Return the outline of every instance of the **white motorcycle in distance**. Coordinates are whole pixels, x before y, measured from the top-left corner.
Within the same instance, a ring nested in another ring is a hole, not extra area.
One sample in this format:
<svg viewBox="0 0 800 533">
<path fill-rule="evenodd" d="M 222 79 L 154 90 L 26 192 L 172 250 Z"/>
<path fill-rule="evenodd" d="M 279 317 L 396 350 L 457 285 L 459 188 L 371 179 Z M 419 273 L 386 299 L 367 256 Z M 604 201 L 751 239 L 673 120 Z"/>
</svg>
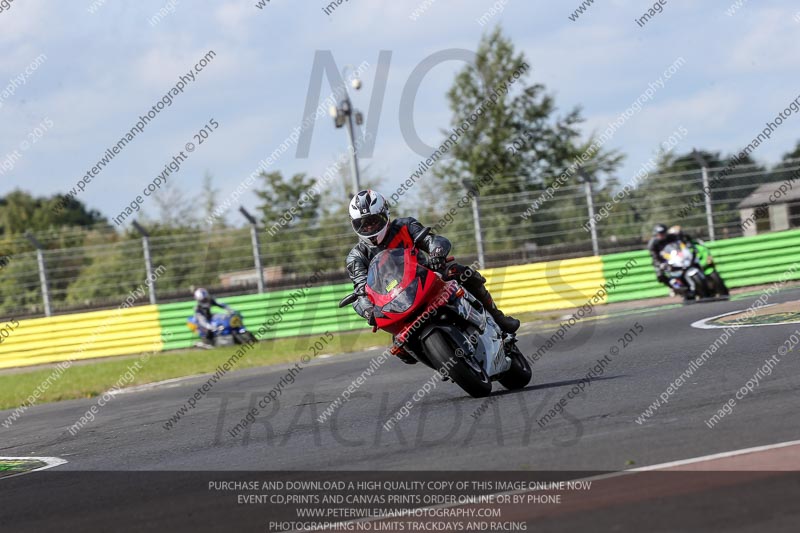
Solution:
<svg viewBox="0 0 800 533">
<path fill-rule="evenodd" d="M 682 296 L 687 303 L 694 302 L 696 297 L 702 300 L 717 296 L 727 299 L 728 289 L 717 271 L 707 247 L 700 243 L 692 245 L 682 241 L 675 241 L 667 245 L 660 253 L 666 262 L 667 266 L 666 274 L 669 279 L 669 284 L 675 294 Z"/>
</svg>

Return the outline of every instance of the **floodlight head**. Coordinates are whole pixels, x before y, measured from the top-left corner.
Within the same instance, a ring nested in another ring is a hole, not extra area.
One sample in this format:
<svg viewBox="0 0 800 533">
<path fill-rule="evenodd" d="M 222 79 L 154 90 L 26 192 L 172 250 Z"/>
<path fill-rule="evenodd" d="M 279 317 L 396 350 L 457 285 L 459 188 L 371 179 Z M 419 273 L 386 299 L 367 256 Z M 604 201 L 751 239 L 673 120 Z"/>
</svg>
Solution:
<svg viewBox="0 0 800 533">
<path fill-rule="evenodd" d="M 353 89 L 357 91 L 361 89 L 362 84 L 361 80 L 357 78 L 355 78 L 351 81 L 351 85 Z"/>
</svg>

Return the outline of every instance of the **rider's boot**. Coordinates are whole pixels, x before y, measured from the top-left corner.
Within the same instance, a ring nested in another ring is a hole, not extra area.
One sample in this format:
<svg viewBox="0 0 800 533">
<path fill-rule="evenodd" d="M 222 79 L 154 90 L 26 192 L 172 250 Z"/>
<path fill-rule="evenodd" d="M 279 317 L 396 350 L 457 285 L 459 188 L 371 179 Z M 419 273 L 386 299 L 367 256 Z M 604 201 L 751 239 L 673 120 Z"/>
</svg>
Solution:
<svg viewBox="0 0 800 533">
<path fill-rule="evenodd" d="M 520 328 L 520 321 L 504 314 L 496 305 L 491 295 L 485 286 L 486 280 L 479 272 L 469 267 L 453 264 L 447 274 L 447 279 L 458 279 L 465 288 L 483 305 L 487 312 L 491 315 L 502 331 L 509 334 L 514 333 Z"/>
<path fill-rule="evenodd" d="M 514 333 L 520 328 L 520 320 L 504 314 L 496 305 L 491 295 L 485 286 L 485 279 L 481 277 L 484 283 L 473 283 L 468 288 L 473 295 L 479 300 L 486 310 L 492 317 L 501 329 L 506 333 Z"/>
</svg>

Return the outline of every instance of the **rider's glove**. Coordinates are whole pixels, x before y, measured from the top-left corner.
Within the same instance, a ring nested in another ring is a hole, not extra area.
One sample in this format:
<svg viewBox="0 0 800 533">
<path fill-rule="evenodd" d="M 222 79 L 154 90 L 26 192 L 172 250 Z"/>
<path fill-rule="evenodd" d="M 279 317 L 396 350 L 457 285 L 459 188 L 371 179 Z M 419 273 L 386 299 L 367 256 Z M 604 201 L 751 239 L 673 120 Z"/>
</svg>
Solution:
<svg viewBox="0 0 800 533">
<path fill-rule="evenodd" d="M 445 266 L 446 262 L 446 252 L 443 247 L 437 245 L 429 254 L 429 265 L 432 270 L 439 272 L 443 270 Z"/>
<path fill-rule="evenodd" d="M 216 332 L 221 332 L 225 330 L 225 326 L 223 325 L 218 325 L 215 329 Z"/>
</svg>

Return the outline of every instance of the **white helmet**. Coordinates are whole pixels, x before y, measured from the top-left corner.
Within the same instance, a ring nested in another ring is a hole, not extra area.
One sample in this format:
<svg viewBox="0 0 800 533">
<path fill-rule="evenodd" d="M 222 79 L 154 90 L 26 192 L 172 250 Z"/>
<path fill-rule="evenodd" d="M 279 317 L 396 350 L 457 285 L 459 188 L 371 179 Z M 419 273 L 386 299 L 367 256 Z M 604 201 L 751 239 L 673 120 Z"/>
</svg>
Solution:
<svg viewBox="0 0 800 533">
<path fill-rule="evenodd" d="M 211 297 L 209 292 L 204 288 L 199 288 L 195 290 L 194 295 L 195 300 L 200 304 L 204 306 L 210 304 Z"/>
<path fill-rule="evenodd" d="M 376 245 L 381 243 L 387 233 L 389 221 L 389 205 L 381 194 L 371 190 L 363 190 L 356 194 L 352 199 L 349 206 L 349 211 L 352 227 L 362 240 L 369 244 Z"/>
</svg>

